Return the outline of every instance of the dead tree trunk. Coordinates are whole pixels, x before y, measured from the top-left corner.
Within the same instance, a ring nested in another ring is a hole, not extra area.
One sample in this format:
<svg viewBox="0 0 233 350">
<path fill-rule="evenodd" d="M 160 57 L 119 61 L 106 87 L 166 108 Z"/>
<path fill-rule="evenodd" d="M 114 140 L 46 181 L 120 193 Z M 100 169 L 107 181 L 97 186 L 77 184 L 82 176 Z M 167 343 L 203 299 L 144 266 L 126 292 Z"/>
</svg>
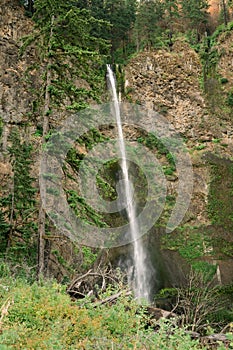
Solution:
<svg viewBox="0 0 233 350">
<path fill-rule="evenodd" d="M 51 21 L 51 25 L 49 41 L 48 46 L 48 55 L 47 70 L 47 74 L 45 88 L 45 95 L 43 113 L 43 125 L 42 146 L 45 141 L 45 137 L 49 129 L 49 120 L 50 100 L 50 95 L 49 88 L 51 84 L 51 76 L 52 78 L 51 65 L 52 61 L 50 53 L 52 48 L 52 42 L 54 22 L 54 16 L 52 16 Z M 45 228 L 46 216 L 41 198 L 40 197 L 40 202 L 38 232 L 38 278 L 44 274 L 44 270 L 45 248 Z"/>
</svg>

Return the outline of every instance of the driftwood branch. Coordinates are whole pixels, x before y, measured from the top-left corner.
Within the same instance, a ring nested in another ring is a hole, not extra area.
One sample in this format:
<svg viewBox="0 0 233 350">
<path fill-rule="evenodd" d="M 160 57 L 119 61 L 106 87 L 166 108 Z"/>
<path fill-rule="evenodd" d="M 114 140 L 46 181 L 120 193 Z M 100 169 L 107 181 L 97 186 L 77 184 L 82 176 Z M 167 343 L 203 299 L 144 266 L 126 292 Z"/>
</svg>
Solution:
<svg viewBox="0 0 233 350">
<path fill-rule="evenodd" d="M 128 296 L 132 294 L 132 292 L 130 291 L 124 292 L 126 291 L 121 291 L 117 293 L 106 298 L 102 300 L 100 300 L 96 302 L 95 302 L 93 306 L 95 307 L 108 303 L 112 303 L 112 302 L 117 300 L 120 296 L 125 295 L 123 296 Z"/>
<path fill-rule="evenodd" d="M 100 294 L 106 291 L 107 285 L 111 285 L 117 289 L 119 289 L 119 286 L 122 286 L 124 291 L 125 289 L 123 281 L 123 275 L 119 274 L 118 270 L 114 270 L 110 265 L 104 269 L 98 267 L 95 269 L 91 269 L 85 273 L 74 278 L 73 280 L 67 289 L 67 293 L 71 295 L 72 297 L 77 298 L 83 298 L 86 296 L 94 295 L 98 300 Z"/>
<path fill-rule="evenodd" d="M 86 278 L 84 277 L 90 276 L 92 270 L 89 270 L 88 272 L 74 279 L 71 283 L 67 290 L 68 293 L 71 292 L 78 283 L 78 282 L 83 280 Z"/>
<path fill-rule="evenodd" d="M 231 323 L 229 323 L 221 330 L 220 334 L 224 334 L 222 333 L 226 332 L 227 329 L 232 330 L 233 326 L 233 325 L 232 321 Z"/>
</svg>

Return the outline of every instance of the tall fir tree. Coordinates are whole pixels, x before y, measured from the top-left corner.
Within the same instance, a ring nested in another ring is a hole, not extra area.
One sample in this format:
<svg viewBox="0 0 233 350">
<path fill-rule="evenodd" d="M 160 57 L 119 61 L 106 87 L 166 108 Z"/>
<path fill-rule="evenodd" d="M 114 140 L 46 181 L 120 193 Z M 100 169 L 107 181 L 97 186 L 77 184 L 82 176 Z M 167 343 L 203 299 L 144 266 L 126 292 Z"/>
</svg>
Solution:
<svg viewBox="0 0 233 350">
<path fill-rule="evenodd" d="M 5 232 L 5 237 L 1 237 L 5 242 L 7 246 L 7 252 L 13 251 L 15 260 L 20 259 L 27 258 L 27 260 L 32 258 L 33 248 L 36 234 L 37 226 L 35 222 L 36 204 L 36 195 L 37 190 L 35 186 L 35 179 L 31 176 L 32 158 L 32 153 L 33 149 L 31 144 L 24 140 L 21 140 L 19 132 L 16 128 L 12 130 L 9 140 L 12 144 L 8 149 L 13 172 L 11 190 L 9 194 L 1 199 L 1 213 L 0 224 Z"/>
<path fill-rule="evenodd" d="M 220 21 L 224 23 L 225 25 L 226 26 L 230 19 L 230 15 L 229 10 L 230 2 L 226 0 L 221 0 L 220 3 L 221 10 L 220 15 Z"/>
<path fill-rule="evenodd" d="M 194 38 L 193 43 L 197 43 L 201 40 L 201 35 L 206 31 L 208 20 L 208 12 L 209 4 L 208 0 L 181 0 L 182 16 L 186 25 L 186 29 L 193 33 L 194 33 Z"/>
<path fill-rule="evenodd" d="M 179 0 L 163 0 L 164 8 L 165 12 L 164 19 L 165 23 L 165 27 L 168 31 L 168 43 L 170 48 L 172 48 L 173 42 L 173 35 L 175 31 L 175 25 L 180 16 L 179 9 Z"/>
<path fill-rule="evenodd" d="M 92 0 L 87 2 L 85 1 L 78 1 L 79 6 L 82 8 L 88 8 L 91 12 L 94 17 L 100 20 L 107 21 L 110 25 L 102 28 L 102 30 L 98 32 L 99 36 L 105 39 L 110 40 L 111 44 L 111 56 L 114 61 L 115 54 L 118 49 L 122 49 L 124 58 L 126 58 L 127 54 L 127 47 L 130 41 L 131 32 L 136 18 L 137 0 Z M 97 33 L 96 29 L 94 33 Z"/>
<path fill-rule="evenodd" d="M 39 61 L 39 74 L 43 66 L 43 83 L 38 94 L 38 102 L 42 118 L 41 122 L 43 131 L 42 140 L 44 144 L 46 135 L 49 130 L 49 126 L 53 116 L 53 110 L 63 109 L 79 110 L 87 106 L 90 100 L 100 100 L 101 90 L 104 79 L 104 72 L 101 77 L 101 68 L 104 62 L 104 53 L 108 53 L 108 46 L 106 40 L 94 35 L 94 29 L 106 25 L 104 21 L 97 20 L 91 14 L 90 10 L 78 7 L 76 1 L 58 0 L 35 0 L 34 5 L 34 11 L 33 19 L 35 23 L 34 32 L 26 38 L 22 47 L 22 53 L 32 45 L 36 50 Z M 38 229 L 38 276 L 44 273 L 45 241 L 46 216 L 41 201 L 39 210 Z M 83 81 L 88 84 L 82 86 Z"/>
<path fill-rule="evenodd" d="M 111 55 L 113 59 L 114 53 L 118 48 L 122 48 L 126 56 L 126 49 L 127 43 L 129 39 L 130 32 L 135 21 L 136 5 L 135 0 L 106 0 L 104 10 L 105 8 L 106 18 L 111 24 L 111 26 L 109 38 L 111 42 Z"/>
<path fill-rule="evenodd" d="M 160 40 L 161 36 L 162 30 L 161 24 L 164 19 L 165 10 L 164 9 L 164 4 L 159 0 L 144 0 L 140 2 L 138 10 L 135 28 L 135 34 L 137 46 L 137 50 L 138 50 L 144 47 L 148 49 L 152 48 L 157 45 L 159 45 Z"/>
</svg>

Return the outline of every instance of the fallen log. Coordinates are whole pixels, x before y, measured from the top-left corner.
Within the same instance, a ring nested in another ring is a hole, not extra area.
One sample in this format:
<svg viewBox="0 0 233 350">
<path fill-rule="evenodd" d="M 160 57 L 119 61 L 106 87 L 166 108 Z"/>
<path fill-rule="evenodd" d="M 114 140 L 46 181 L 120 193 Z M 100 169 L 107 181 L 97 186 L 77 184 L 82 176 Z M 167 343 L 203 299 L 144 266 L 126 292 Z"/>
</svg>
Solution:
<svg viewBox="0 0 233 350">
<path fill-rule="evenodd" d="M 226 349 L 228 349 L 230 345 L 230 341 L 225 334 L 221 333 L 217 333 L 219 334 L 214 334 L 206 336 L 201 337 L 200 340 L 201 344 L 208 347 L 208 349 L 218 349 L 220 343 L 226 347 Z"/>
<path fill-rule="evenodd" d="M 97 301 L 92 305 L 95 307 L 105 304 L 115 302 L 120 296 L 125 295 L 123 296 L 128 296 L 132 294 L 132 292 L 130 291 L 123 291 L 125 290 L 121 291 L 102 300 Z"/>
<path fill-rule="evenodd" d="M 172 311 L 168 311 L 163 309 L 150 306 L 148 306 L 147 309 L 148 314 L 154 318 L 156 320 L 158 320 L 163 317 L 164 318 L 170 318 L 177 317 L 177 315 Z"/>
<path fill-rule="evenodd" d="M 112 270 L 111 266 L 107 266 L 104 270 L 99 268 L 95 270 L 91 269 L 85 273 L 81 275 L 76 276 L 70 284 L 67 289 L 67 293 L 73 298 L 78 299 L 82 299 L 88 296 L 93 295 L 93 301 L 100 299 L 100 295 L 106 291 L 107 285 L 110 285 L 116 289 L 118 289 L 119 285 L 124 286 L 123 278 L 124 280 L 124 275 L 120 274 L 118 270 Z M 123 292 L 128 289 L 125 287 L 123 287 Z"/>
</svg>

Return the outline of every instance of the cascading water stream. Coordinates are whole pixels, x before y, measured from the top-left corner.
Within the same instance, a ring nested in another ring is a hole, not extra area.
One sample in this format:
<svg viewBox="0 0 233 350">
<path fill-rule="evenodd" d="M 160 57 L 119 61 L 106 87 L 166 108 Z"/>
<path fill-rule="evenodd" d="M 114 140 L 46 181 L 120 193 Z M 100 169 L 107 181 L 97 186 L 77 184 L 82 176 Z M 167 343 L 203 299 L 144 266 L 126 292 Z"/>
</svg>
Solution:
<svg viewBox="0 0 233 350">
<path fill-rule="evenodd" d="M 140 239 L 140 235 L 136 212 L 136 208 L 133 199 L 133 187 L 130 181 L 129 177 L 127 160 L 126 153 L 125 143 L 123 133 L 120 111 L 120 105 L 118 100 L 115 79 L 113 72 L 110 66 L 111 65 L 107 65 L 107 70 L 109 83 L 112 95 L 113 102 L 114 108 L 114 112 L 116 120 L 118 132 L 119 148 L 121 160 L 121 167 L 123 176 L 122 187 L 123 198 L 122 199 L 126 205 L 126 210 L 128 218 L 131 238 L 133 243 L 133 261 L 134 267 L 133 280 L 132 282 L 135 295 L 138 299 L 144 299 L 149 300 L 150 292 L 149 277 L 149 273 L 146 261 L 147 256 L 145 248 L 142 239 Z"/>
</svg>

